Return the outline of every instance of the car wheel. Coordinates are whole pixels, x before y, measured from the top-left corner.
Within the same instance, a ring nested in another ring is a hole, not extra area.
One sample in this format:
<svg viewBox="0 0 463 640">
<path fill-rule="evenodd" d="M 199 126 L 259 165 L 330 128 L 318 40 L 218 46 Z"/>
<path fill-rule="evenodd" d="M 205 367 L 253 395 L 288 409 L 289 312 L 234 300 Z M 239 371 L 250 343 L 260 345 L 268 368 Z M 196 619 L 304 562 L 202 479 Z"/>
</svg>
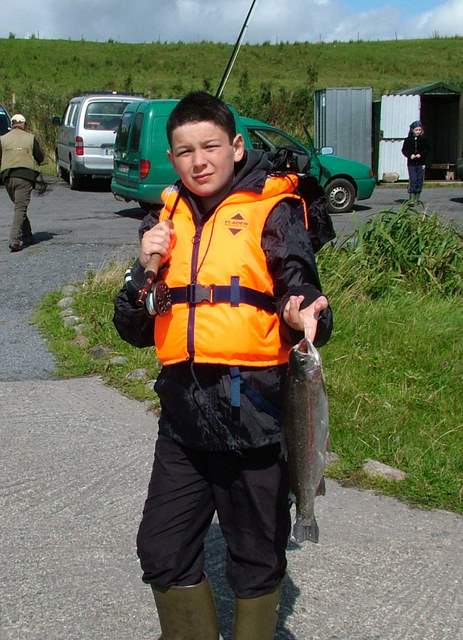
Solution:
<svg viewBox="0 0 463 640">
<path fill-rule="evenodd" d="M 342 213 L 351 211 L 355 200 L 355 190 L 352 184 L 348 179 L 338 178 L 328 184 L 325 189 L 328 206 L 330 213 Z"/>
<path fill-rule="evenodd" d="M 76 190 L 80 188 L 82 184 L 82 177 L 78 174 L 76 174 L 72 168 L 71 168 L 69 172 L 69 183 L 71 190 Z"/>
</svg>

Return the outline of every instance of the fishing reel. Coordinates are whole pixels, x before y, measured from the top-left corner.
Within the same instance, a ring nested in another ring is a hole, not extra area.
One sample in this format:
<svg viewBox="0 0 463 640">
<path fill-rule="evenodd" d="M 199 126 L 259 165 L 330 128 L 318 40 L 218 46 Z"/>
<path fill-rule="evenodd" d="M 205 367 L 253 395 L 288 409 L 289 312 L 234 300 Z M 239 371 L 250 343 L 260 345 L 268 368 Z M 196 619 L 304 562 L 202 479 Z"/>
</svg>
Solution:
<svg viewBox="0 0 463 640">
<path fill-rule="evenodd" d="M 157 281 L 152 287 L 145 300 L 145 306 L 149 315 L 153 316 L 158 315 L 166 315 L 170 311 L 172 304 L 172 300 L 170 290 L 167 284 L 163 281 Z"/>
<path fill-rule="evenodd" d="M 171 292 L 167 284 L 162 280 L 156 281 L 156 275 L 152 270 L 145 272 L 145 282 L 142 288 L 139 290 L 136 302 L 138 306 L 145 306 L 145 307 L 150 316 L 161 315 L 165 315 L 170 311 L 172 304 Z"/>
</svg>

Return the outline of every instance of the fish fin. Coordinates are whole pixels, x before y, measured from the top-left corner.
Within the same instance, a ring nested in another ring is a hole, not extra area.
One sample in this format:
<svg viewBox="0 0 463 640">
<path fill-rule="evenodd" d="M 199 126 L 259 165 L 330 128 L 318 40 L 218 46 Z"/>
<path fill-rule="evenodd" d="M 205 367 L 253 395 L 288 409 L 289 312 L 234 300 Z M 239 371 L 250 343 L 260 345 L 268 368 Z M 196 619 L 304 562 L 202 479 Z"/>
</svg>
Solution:
<svg viewBox="0 0 463 640">
<path fill-rule="evenodd" d="M 300 543 L 304 542 L 306 539 L 317 544 L 319 540 L 319 528 L 314 515 L 309 524 L 305 524 L 302 518 L 297 518 L 292 531 L 292 538 L 295 542 Z"/>
<path fill-rule="evenodd" d="M 324 496 L 326 493 L 326 485 L 324 476 L 322 476 L 316 492 L 316 496 L 320 496 L 320 495 Z"/>
</svg>

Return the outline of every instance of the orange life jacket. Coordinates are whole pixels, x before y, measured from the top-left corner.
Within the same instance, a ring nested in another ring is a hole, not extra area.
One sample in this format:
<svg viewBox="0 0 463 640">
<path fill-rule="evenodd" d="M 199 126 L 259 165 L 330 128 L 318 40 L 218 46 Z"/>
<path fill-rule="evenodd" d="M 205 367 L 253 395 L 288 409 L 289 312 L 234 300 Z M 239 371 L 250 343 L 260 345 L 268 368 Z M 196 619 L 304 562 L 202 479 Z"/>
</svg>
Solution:
<svg viewBox="0 0 463 640">
<path fill-rule="evenodd" d="M 294 191 L 297 186 L 297 175 L 268 176 L 262 193 L 239 192 L 229 195 L 202 225 L 195 225 L 189 205 L 175 190 L 169 189 L 163 194 L 164 206 L 160 214 L 160 220 L 172 219 L 176 235 L 176 241 L 169 263 L 162 276 L 171 291 L 173 303 L 171 310 L 166 316 L 156 316 L 154 334 L 158 357 L 164 366 L 192 359 L 198 363 L 224 364 L 230 366 L 270 366 L 287 362 L 290 345 L 283 342 L 279 332 L 279 319 L 275 310 L 273 283 L 261 245 L 262 232 L 269 214 L 281 200 L 291 198 L 302 200 Z"/>
</svg>

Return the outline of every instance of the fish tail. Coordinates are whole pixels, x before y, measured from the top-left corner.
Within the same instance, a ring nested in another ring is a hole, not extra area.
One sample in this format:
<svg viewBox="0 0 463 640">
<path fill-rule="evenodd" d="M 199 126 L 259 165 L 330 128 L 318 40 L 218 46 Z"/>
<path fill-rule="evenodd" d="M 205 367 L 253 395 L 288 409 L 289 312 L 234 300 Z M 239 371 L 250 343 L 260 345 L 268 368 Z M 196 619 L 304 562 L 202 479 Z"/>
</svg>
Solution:
<svg viewBox="0 0 463 640">
<path fill-rule="evenodd" d="M 293 527 L 292 533 L 292 537 L 297 543 L 301 543 L 307 540 L 309 540 L 315 543 L 318 543 L 319 537 L 319 528 L 315 518 L 315 516 L 313 516 L 312 520 L 308 523 L 301 518 L 296 517 L 296 521 Z"/>
<path fill-rule="evenodd" d="M 316 496 L 320 496 L 320 495 L 324 496 L 326 493 L 326 488 L 325 479 L 323 475 L 320 481 L 316 492 Z"/>
</svg>

